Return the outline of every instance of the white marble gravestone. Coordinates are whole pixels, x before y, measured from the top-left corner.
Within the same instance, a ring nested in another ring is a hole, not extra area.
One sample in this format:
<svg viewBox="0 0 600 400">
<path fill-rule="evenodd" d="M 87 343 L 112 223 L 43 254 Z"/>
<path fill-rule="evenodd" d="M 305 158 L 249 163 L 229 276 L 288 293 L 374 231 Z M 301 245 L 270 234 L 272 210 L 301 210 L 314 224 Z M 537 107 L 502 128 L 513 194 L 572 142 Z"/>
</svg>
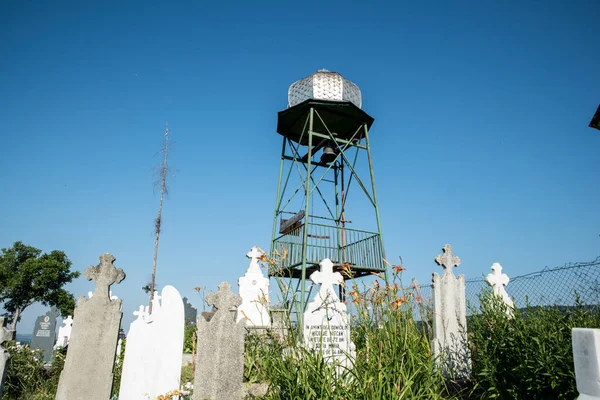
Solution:
<svg viewBox="0 0 600 400">
<path fill-rule="evenodd" d="M 308 303 L 303 318 L 303 341 L 308 350 L 320 351 L 328 362 L 346 367 L 350 366 L 355 355 L 355 346 L 350 340 L 350 328 L 346 305 L 340 301 L 332 285 L 343 284 L 343 276 L 338 272 L 333 272 L 333 264 L 330 259 L 323 259 L 320 264 L 320 271 L 312 272 L 310 279 L 316 284 L 320 284 L 320 288 L 312 301 Z"/>
<path fill-rule="evenodd" d="M 443 253 L 435 257 L 435 262 L 444 268 L 444 272 L 441 278 L 437 273 L 433 272 L 433 312 L 434 316 L 433 327 L 434 332 L 433 345 L 434 355 L 440 364 L 445 375 L 460 379 L 469 376 L 471 368 L 470 355 L 467 340 L 465 280 L 464 275 L 456 277 L 451 269 L 461 264 L 460 258 L 452 254 L 452 247 L 447 243 L 443 248 Z"/>
<path fill-rule="evenodd" d="M 576 328 L 572 328 L 572 342 L 574 361 L 574 365 L 577 389 L 580 395 L 578 400 L 591 400 L 593 399 L 600 400 L 600 329 Z"/>
<path fill-rule="evenodd" d="M 184 306 L 179 292 L 172 286 L 164 286 L 160 297 L 156 291 L 152 301 L 152 313 L 148 315 L 148 308 L 143 306 L 133 313 L 137 318 L 130 326 L 125 349 L 119 397 L 124 399 L 139 400 L 153 398 L 179 388 L 183 352 Z"/>
<path fill-rule="evenodd" d="M 67 318 L 63 319 L 62 323 L 65 325 L 59 327 L 56 342 L 54 346 L 55 349 L 59 347 L 65 347 L 68 345 L 70 338 L 72 329 L 72 325 L 73 321 L 72 316 L 69 315 Z"/>
<path fill-rule="evenodd" d="M 245 275 L 238 280 L 239 294 L 242 299 L 242 303 L 237 309 L 237 313 L 236 322 L 246 320 L 246 326 L 265 327 L 270 327 L 271 323 L 268 306 L 269 302 L 269 279 L 265 277 L 259 266 L 259 260 L 264 254 L 256 245 L 245 255 L 251 259 L 250 264 Z"/>
<path fill-rule="evenodd" d="M 505 288 L 510 280 L 508 276 L 504 273 L 502 273 L 502 266 L 498 263 L 494 263 L 491 268 L 493 272 L 487 275 L 486 282 L 492 287 L 493 293 L 501 298 L 503 302 L 507 305 L 507 314 L 511 314 L 514 307 L 514 303 L 507 293 Z"/>
</svg>

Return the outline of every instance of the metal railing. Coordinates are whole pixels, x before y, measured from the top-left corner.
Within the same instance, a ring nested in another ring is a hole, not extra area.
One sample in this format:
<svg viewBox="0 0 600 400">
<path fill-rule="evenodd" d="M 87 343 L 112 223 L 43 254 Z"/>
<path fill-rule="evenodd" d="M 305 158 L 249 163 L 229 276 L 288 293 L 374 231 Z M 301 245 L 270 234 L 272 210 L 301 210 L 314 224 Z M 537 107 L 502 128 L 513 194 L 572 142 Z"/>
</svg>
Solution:
<svg viewBox="0 0 600 400">
<path fill-rule="evenodd" d="M 385 267 L 382 259 L 382 247 L 379 233 L 371 232 L 336 226 L 327 225 L 309 222 L 290 231 L 274 240 L 274 249 L 281 252 L 284 248 L 288 255 L 283 261 L 281 267 L 285 269 L 302 265 L 302 245 L 305 229 L 307 229 L 306 258 L 307 264 L 316 265 L 325 258 L 329 258 L 336 264 L 349 263 L 350 267 L 358 270 L 363 269 L 384 271 Z"/>
</svg>

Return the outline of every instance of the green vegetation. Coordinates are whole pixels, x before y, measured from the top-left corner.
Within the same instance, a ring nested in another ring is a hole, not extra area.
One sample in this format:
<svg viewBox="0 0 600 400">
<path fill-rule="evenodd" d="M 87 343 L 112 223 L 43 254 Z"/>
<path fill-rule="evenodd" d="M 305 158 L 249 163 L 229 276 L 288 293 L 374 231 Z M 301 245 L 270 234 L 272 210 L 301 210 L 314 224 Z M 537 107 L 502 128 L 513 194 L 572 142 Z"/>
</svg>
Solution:
<svg viewBox="0 0 600 400">
<path fill-rule="evenodd" d="M 72 315 L 75 305 L 75 300 L 72 294 L 63 288 L 65 284 L 69 283 L 81 274 L 77 271 L 71 271 L 71 262 L 64 252 L 55 250 L 47 254 L 34 247 L 25 245 L 21 241 L 16 241 L 12 248 L 2 248 L 0 254 L 0 301 L 5 310 L 8 321 L 12 322 L 11 330 L 16 330 L 16 326 L 19 321 L 24 310 L 33 303 L 39 302 L 47 306 L 56 306 L 63 316 Z"/>
<path fill-rule="evenodd" d="M 17 347 L 15 342 L 8 342 L 4 344 L 11 356 L 8 362 L 4 389 L 3 400 L 12 400 L 16 399 L 27 400 L 51 400 L 55 398 L 56 391 L 58 387 L 58 381 L 64 364 L 65 354 L 62 348 L 55 352 L 55 356 L 51 366 L 47 367 L 43 365 L 41 351 L 33 351 L 27 346 Z"/>
<path fill-rule="evenodd" d="M 577 397 L 572 348 L 571 329 L 575 327 L 590 328 L 600 328 L 600 314 L 598 310 L 580 305 L 567 309 L 557 307 L 535 308 L 528 307 L 524 310 L 514 310 L 511 317 L 507 317 L 505 304 L 487 292 L 481 295 L 481 312 L 472 318 L 469 324 L 469 335 L 472 346 L 473 374 L 477 385 L 476 390 L 478 398 L 523 399 L 572 399 Z"/>
</svg>

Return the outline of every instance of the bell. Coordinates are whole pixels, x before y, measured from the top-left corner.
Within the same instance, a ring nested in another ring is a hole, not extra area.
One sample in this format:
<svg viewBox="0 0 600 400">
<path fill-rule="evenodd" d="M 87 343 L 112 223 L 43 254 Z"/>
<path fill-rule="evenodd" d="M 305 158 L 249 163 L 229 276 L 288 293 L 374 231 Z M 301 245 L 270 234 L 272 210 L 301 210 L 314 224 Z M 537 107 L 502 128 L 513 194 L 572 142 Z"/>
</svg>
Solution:
<svg viewBox="0 0 600 400">
<path fill-rule="evenodd" d="M 324 163 L 329 163 L 335 160 L 337 156 L 337 155 L 334 149 L 331 145 L 332 144 L 328 144 L 323 148 L 323 153 L 321 157 L 321 162 Z"/>
</svg>

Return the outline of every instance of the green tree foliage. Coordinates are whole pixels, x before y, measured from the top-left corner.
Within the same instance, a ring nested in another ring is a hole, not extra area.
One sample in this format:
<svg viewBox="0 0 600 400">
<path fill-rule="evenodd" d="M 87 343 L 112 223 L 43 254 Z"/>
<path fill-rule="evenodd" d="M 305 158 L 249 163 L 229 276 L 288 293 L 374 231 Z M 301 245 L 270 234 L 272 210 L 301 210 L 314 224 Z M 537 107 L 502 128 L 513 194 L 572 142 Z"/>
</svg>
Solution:
<svg viewBox="0 0 600 400">
<path fill-rule="evenodd" d="M 2 302 L 12 330 L 16 330 L 16 326 L 19 321 L 24 310 L 33 303 L 39 302 L 47 306 L 56 306 L 63 316 L 72 314 L 75 306 L 74 296 L 63 288 L 65 284 L 69 283 L 81 274 L 77 271 L 71 271 L 71 262 L 64 252 L 56 250 L 43 254 L 41 250 L 18 241 L 10 248 L 2 248 L 0 255 L 0 302 Z"/>
</svg>

